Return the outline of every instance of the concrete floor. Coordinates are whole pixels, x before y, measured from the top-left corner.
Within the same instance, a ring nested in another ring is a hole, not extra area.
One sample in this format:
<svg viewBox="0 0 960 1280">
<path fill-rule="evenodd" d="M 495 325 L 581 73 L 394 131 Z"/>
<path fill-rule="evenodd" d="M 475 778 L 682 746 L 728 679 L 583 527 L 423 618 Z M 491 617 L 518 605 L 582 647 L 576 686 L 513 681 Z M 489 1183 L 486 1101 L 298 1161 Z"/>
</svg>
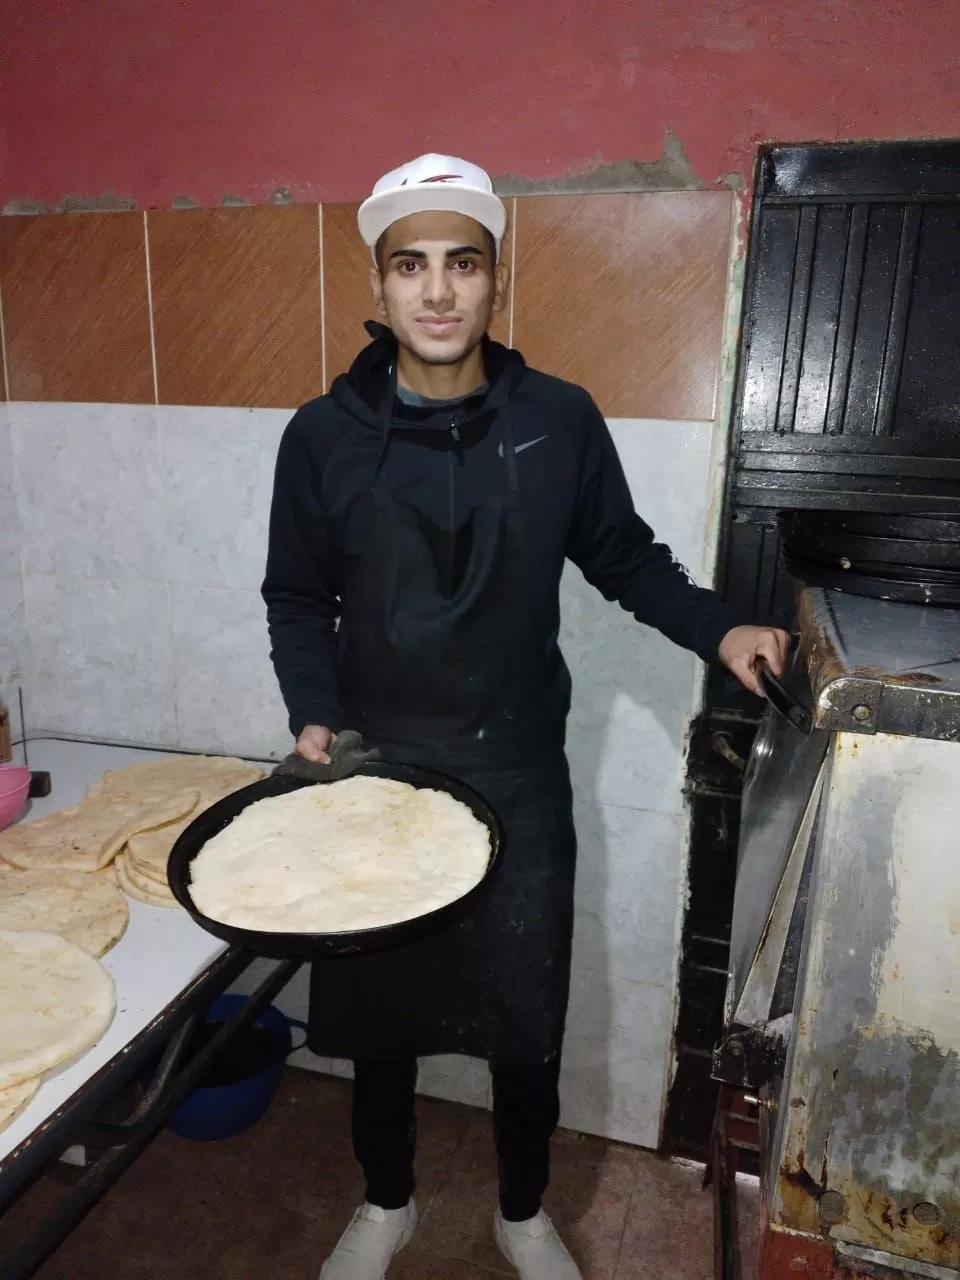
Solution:
<svg viewBox="0 0 960 1280">
<path fill-rule="evenodd" d="M 196 1144 L 163 1132 L 37 1275 L 46 1280 L 316 1280 L 322 1262 L 362 1198 L 362 1186 L 349 1145 L 349 1085 L 291 1069 L 268 1115 L 246 1134 L 220 1143 Z M 712 1209 L 710 1192 L 701 1191 L 702 1170 L 616 1144 L 563 1132 L 556 1139 L 552 1182 L 547 1207 L 588 1280 L 709 1280 L 712 1275 Z M 426 1098 L 421 1100 L 418 1172 L 422 1222 L 414 1242 L 390 1270 L 391 1280 L 498 1280 L 513 1274 L 493 1244 L 491 1227 L 496 1199 L 496 1180 L 488 1114 Z M 57 1181 L 47 1176 L 0 1223 L 0 1262 L 7 1242 L 62 1194 Z M 757 1188 L 744 1181 L 740 1194 L 746 1280 L 753 1276 L 757 1220 Z"/>
</svg>

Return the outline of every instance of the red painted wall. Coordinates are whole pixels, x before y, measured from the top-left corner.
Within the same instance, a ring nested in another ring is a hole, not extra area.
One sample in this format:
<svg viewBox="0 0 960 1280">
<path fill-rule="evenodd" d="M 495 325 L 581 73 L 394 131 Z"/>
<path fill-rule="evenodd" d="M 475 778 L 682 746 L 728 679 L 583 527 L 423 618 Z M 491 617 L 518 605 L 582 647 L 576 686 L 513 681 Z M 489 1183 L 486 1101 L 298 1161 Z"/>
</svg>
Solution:
<svg viewBox="0 0 960 1280">
<path fill-rule="evenodd" d="M 260 202 L 281 186 L 303 201 L 359 199 L 382 170 L 427 148 L 467 155 L 498 173 L 541 179 L 584 172 L 603 162 L 656 159 L 669 128 L 679 137 L 695 174 L 707 184 L 732 171 L 749 176 L 757 141 L 960 135 L 960 5 L 954 0 L 489 0 L 74 0 L 0 0 L 5 65 L 0 80 L 0 203 L 116 194 L 149 206 L 167 206 L 178 193 L 204 204 L 219 203 L 226 192 Z"/>
</svg>

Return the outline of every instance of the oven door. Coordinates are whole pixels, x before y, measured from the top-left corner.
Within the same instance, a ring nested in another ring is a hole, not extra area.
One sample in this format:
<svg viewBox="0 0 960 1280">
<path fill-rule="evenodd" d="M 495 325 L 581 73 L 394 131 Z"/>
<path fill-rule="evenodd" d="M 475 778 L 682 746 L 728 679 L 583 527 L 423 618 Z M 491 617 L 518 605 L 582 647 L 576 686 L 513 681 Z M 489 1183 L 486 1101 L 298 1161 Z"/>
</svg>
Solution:
<svg viewBox="0 0 960 1280">
<path fill-rule="evenodd" d="M 810 696 L 802 664 L 796 655 L 783 682 L 763 678 L 769 704 L 754 743 L 744 781 L 726 1007 L 727 1025 L 756 1025 L 769 1020 L 774 992 L 815 813 L 815 798 L 830 735 L 826 730 L 811 729 L 808 709 Z M 762 962 L 763 981 L 758 988 L 756 966 Z"/>
</svg>

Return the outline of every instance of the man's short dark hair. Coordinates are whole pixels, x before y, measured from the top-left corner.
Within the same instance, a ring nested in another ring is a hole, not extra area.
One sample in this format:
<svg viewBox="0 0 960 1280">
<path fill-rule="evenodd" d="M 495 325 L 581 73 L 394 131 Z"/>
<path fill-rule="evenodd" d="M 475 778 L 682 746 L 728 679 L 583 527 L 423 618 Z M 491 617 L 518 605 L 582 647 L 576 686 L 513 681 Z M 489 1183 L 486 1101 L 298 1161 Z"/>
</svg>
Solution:
<svg viewBox="0 0 960 1280">
<path fill-rule="evenodd" d="M 497 267 L 497 247 L 495 237 L 486 227 L 481 228 L 486 246 L 489 251 L 492 267 Z M 381 256 L 383 245 L 389 230 L 388 227 L 379 238 L 376 244 L 374 254 L 377 267 L 382 273 L 383 267 Z"/>
</svg>

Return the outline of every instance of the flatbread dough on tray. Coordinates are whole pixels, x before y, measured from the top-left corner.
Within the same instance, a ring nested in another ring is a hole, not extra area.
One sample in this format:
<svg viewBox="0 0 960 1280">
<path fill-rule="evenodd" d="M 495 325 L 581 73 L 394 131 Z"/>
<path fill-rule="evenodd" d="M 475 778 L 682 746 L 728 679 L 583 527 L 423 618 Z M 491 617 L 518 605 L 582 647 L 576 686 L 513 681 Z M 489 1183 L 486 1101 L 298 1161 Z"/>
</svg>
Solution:
<svg viewBox="0 0 960 1280">
<path fill-rule="evenodd" d="M 122 937 L 128 923 L 129 909 L 111 868 L 93 874 L 58 870 L 19 870 L 0 863 L 0 930 L 56 933 L 96 957 L 102 956 Z"/>
<path fill-rule="evenodd" d="M 0 1089 L 0 1131 L 7 1127 L 26 1107 L 40 1087 L 42 1077 L 38 1076 L 9 1087 Z"/>
<path fill-rule="evenodd" d="M 459 899 L 481 881 L 488 869 L 491 847 L 488 829 L 467 806 L 445 793 L 383 778 L 355 777 L 338 782 L 307 787 L 254 803 L 205 845 L 191 865 L 191 895 L 197 908 L 209 918 L 237 927 L 260 931 L 326 933 L 367 929 L 413 919 Z"/>
<path fill-rule="evenodd" d="M 100 962 L 75 945 L 52 933 L 4 931 L 0 933 L 0 1089 L 6 1089 L 37 1076 L 69 1060 L 97 1042 L 110 1025 L 115 1011 L 114 980 Z"/>
</svg>

